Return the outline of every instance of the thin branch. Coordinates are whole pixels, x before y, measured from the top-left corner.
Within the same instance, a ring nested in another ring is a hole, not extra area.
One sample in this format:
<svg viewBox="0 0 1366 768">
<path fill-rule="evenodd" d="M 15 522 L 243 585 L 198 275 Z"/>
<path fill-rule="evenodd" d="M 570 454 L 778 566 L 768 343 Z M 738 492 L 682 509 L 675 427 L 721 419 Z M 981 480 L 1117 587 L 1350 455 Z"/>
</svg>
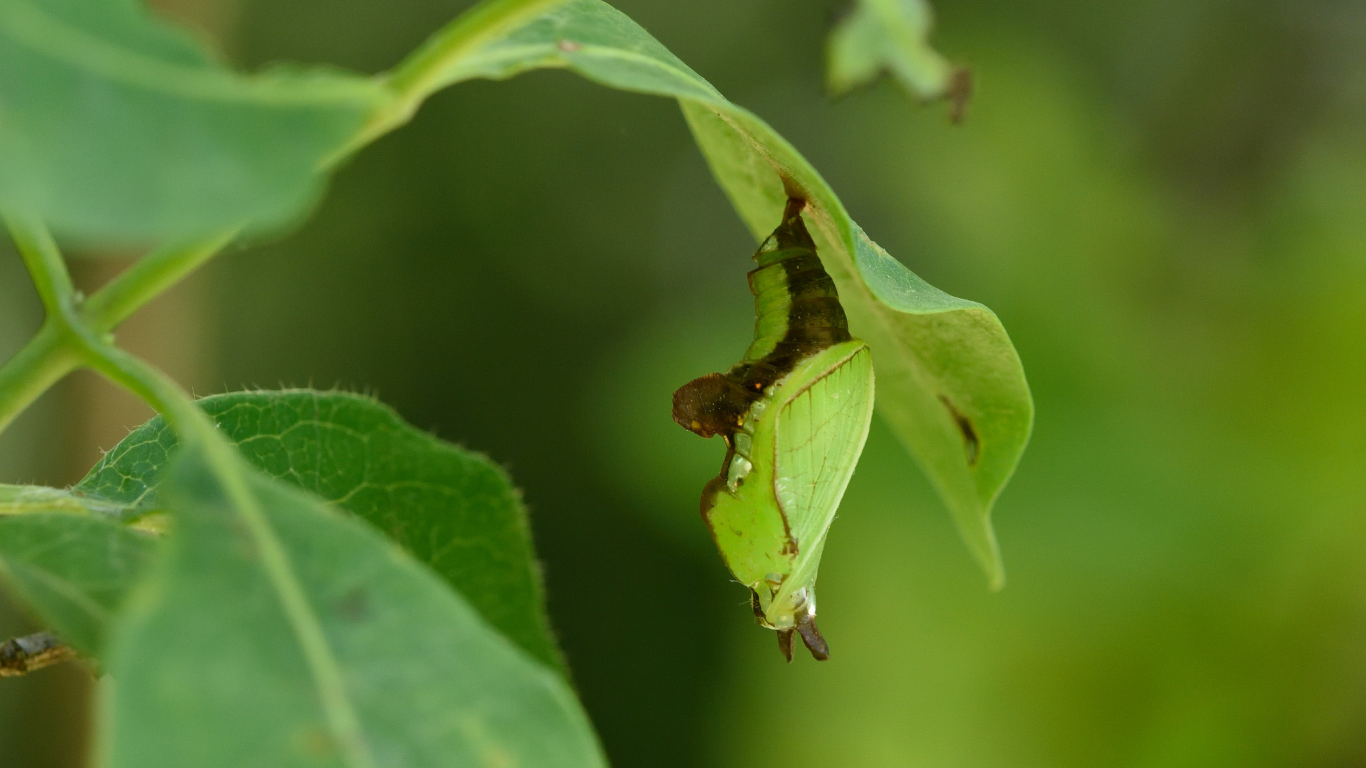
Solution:
<svg viewBox="0 0 1366 768">
<path fill-rule="evenodd" d="M 60 323 L 50 321 L 17 353 L 0 368 L 0 432 L 4 431 L 13 420 L 55 383 L 80 365 L 79 355 L 72 349 L 69 335 Z"/>
<path fill-rule="evenodd" d="M 38 221 L 7 212 L 3 215 L 5 223 L 27 267 L 50 320 L 57 317 L 66 318 L 73 308 L 74 287 L 61 254 L 49 231 Z"/>
<path fill-rule="evenodd" d="M 114 383 L 126 389 L 150 405 L 167 419 L 183 441 L 198 443 L 212 438 L 216 428 L 212 421 L 194 404 L 193 397 L 171 378 L 150 364 L 117 347 L 90 329 L 80 328 L 77 333 L 83 365 L 90 367 Z"/>
<path fill-rule="evenodd" d="M 448 74 L 456 65 L 469 58 L 487 43 L 567 0 L 494 0 L 478 5 L 432 36 L 383 77 L 394 97 L 391 103 L 374 114 L 357 137 L 326 163 L 333 166 L 384 134 L 406 123 L 429 94 L 449 84 Z"/>
<path fill-rule="evenodd" d="M 76 301 L 74 287 L 62 256 L 49 231 L 38 221 L 10 212 L 3 212 L 3 219 L 31 276 L 46 313 L 46 320 L 39 333 L 0 369 L 0 431 L 4 430 L 14 418 L 56 382 L 80 364 L 73 342 L 73 323 L 77 321 L 74 310 Z"/>
<path fill-rule="evenodd" d="M 79 300 L 62 256 L 49 231 L 40 222 L 5 212 L 5 222 L 30 273 L 47 315 L 43 328 L 22 350 L 0 368 L 0 432 L 50 387 L 78 367 L 106 357 L 100 350 L 114 348 L 104 341 L 104 336 L 140 307 L 206 262 L 235 236 L 235 231 L 225 232 L 211 238 L 156 250 L 130 267 L 85 302 Z M 150 402 L 161 411 L 167 399 L 163 397 Z"/>
<path fill-rule="evenodd" d="M 0 677 L 17 677 L 42 668 L 77 658 L 76 651 L 59 640 L 52 634 L 46 631 L 12 639 L 0 644 Z"/>
</svg>

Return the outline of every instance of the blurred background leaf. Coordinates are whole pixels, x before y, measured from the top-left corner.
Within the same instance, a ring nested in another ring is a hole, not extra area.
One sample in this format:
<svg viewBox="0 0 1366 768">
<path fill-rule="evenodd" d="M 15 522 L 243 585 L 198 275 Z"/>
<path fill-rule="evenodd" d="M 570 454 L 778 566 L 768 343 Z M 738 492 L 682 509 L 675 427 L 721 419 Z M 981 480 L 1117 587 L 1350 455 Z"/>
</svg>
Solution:
<svg viewBox="0 0 1366 768">
<path fill-rule="evenodd" d="M 384 100 L 384 90 L 366 79 L 325 70 L 278 69 L 251 76 L 239 75 L 212 58 L 200 41 L 126 0 L 93 0 L 74 4 L 57 0 L 13 0 L 0 10 L 0 104 L 5 109 L 0 124 L 0 201 L 8 209 L 35 216 L 62 234 L 101 243 L 146 244 L 248 224 L 252 230 L 271 229 L 298 218 L 314 201 L 323 184 L 322 168 Z"/>
<path fill-rule="evenodd" d="M 929 39 L 933 26 L 933 12 L 927 0 L 855 0 L 854 4 L 831 30 L 826 46 L 826 85 L 833 95 L 842 95 L 858 87 L 868 85 L 884 73 L 890 75 L 911 95 L 925 101 L 948 96 L 952 99 L 951 114 L 955 121 L 961 119 L 969 87 L 966 71 L 956 72 L 949 62 L 930 45 Z"/>
</svg>

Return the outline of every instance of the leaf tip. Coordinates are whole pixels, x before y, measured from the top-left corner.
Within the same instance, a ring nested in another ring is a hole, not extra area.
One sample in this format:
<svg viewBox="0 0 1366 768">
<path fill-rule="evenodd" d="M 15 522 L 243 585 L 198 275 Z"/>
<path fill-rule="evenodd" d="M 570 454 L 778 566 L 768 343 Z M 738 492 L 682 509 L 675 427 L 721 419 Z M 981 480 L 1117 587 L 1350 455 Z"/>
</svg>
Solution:
<svg viewBox="0 0 1366 768">
<path fill-rule="evenodd" d="M 1002 564 L 998 561 L 994 566 L 989 582 L 989 590 L 993 593 L 999 593 L 1006 587 L 1006 577 Z"/>
<path fill-rule="evenodd" d="M 960 533 L 972 556 L 987 578 L 989 590 L 994 593 L 1004 589 L 1006 582 L 1006 575 L 1003 561 L 995 534 L 988 515 L 983 515 L 978 521 L 970 525 L 965 525 L 963 520 L 959 518 Z"/>
</svg>

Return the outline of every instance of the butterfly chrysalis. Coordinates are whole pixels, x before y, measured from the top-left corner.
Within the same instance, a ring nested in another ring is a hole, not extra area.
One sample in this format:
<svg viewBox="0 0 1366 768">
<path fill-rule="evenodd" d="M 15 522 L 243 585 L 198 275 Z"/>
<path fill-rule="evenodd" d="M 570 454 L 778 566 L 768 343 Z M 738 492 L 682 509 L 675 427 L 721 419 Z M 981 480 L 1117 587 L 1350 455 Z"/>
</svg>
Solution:
<svg viewBox="0 0 1366 768">
<path fill-rule="evenodd" d="M 790 662 L 795 632 L 818 661 L 828 658 L 829 650 L 816 625 L 815 581 L 826 535 L 867 438 L 873 403 L 873 370 L 868 345 L 852 337 L 832 279 L 823 268 L 801 216 L 804 200 L 790 199 L 780 224 L 753 256 L 758 266 L 748 274 L 757 312 L 754 339 L 741 361 L 724 373 L 709 374 L 683 385 L 673 395 L 673 419 L 702 437 L 721 435 L 728 449 L 720 473 L 704 487 L 700 510 L 730 571 L 750 589 L 754 615 L 763 626 L 777 630 L 780 649 Z"/>
</svg>

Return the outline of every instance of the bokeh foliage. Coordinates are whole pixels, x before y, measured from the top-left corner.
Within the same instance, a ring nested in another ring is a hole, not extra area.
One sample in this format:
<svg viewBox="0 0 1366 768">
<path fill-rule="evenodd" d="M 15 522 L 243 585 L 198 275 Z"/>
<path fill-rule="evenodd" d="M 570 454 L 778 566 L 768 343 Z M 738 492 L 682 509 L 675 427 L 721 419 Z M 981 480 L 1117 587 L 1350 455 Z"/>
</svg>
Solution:
<svg viewBox="0 0 1366 768">
<path fill-rule="evenodd" d="M 1087 4 L 1058 0 L 1030 10 L 988 1 L 939 4 L 937 45 L 975 69 L 980 87 L 966 123 L 956 128 L 885 83 L 831 105 L 820 93 L 824 8 L 698 2 L 685 8 L 641 0 L 620 5 L 721 90 L 764 117 L 812 157 L 867 231 L 932 283 L 995 308 L 1027 361 L 1040 414 L 1032 447 L 996 515 L 1012 568 L 1011 586 L 991 597 L 959 555 L 929 487 L 899 466 L 894 439 L 876 429 L 832 535 L 821 577 L 822 617 L 835 655 L 828 666 L 785 665 L 742 608 L 695 517 L 695 490 L 720 457 L 665 418 L 668 391 L 700 371 L 723 368 L 746 345 L 750 309 L 742 278 L 751 239 L 732 223 L 669 106 L 593 89 L 553 73 L 442 94 L 416 122 L 346 170 L 317 220 L 289 241 L 218 267 L 239 281 L 223 304 L 246 297 L 251 272 L 268 264 L 284 272 L 261 317 L 221 335 L 239 381 L 373 382 L 400 410 L 510 462 L 526 490 L 551 583 L 550 609 L 607 748 L 618 765 L 779 765 L 793 760 L 796 742 L 772 752 L 775 728 L 807 729 L 803 745 L 826 762 L 898 765 L 1351 765 L 1366 717 L 1362 529 L 1363 255 L 1356 224 L 1365 208 L 1361 109 L 1345 5 Z M 304 56 L 382 67 L 387 52 L 360 43 L 361 12 L 325 37 L 299 43 L 278 30 L 256 39 L 255 56 Z M 662 580 L 688 613 L 666 630 L 640 618 Z M 353 273 L 309 282 L 307 260 L 341 259 Z M 404 255 L 396 270 L 365 267 L 370 253 L 398 242 Z M 255 10 L 263 29 L 306 12 Z M 282 318 L 299 338 L 257 341 Z M 484 262 L 488 249 L 527 255 L 522 261 Z M 511 412 L 494 407 L 511 387 L 523 405 Z M 910 501 L 923 511 L 906 518 L 892 507 Z M 333 322 L 351 335 L 330 340 Z"/>
<path fill-rule="evenodd" d="M 820 94 L 824 8 L 640 1 L 620 5 L 721 90 L 766 118 L 814 160 L 867 231 L 933 284 L 996 308 L 1028 363 L 1040 415 L 1032 447 L 996 515 L 1013 570 L 1010 588 L 984 595 L 928 487 L 903 468 L 889 433 L 876 430 L 832 534 L 822 574 L 822 616 L 835 656 L 828 666 L 786 665 L 749 620 L 695 519 L 695 491 L 720 457 L 667 420 L 667 392 L 699 371 L 724 368 L 746 344 L 750 309 L 742 277 L 752 240 L 734 223 L 669 105 L 598 90 L 556 73 L 453 91 L 342 174 L 318 219 L 290 240 L 217 267 L 229 282 L 223 307 L 253 295 L 253 270 L 280 270 L 256 314 L 221 334 L 234 381 L 370 382 L 403 412 L 507 460 L 525 487 L 551 583 L 550 607 L 593 717 L 617 765 L 780 765 L 794 758 L 757 734 L 805 727 L 807 749 L 827 761 L 897 765 L 1349 765 L 1361 754 L 1366 692 L 1363 504 L 1363 255 L 1357 224 L 1364 209 L 1360 47 L 1346 4 L 1232 6 L 1208 2 L 1103 6 L 1059 0 L 1031 9 L 983 0 L 937 6 L 939 49 L 974 68 L 981 86 L 967 121 L 956 129 L 885 83 L 832 105 Z M 384 66 L 392 48 L 362 42 L 367 24 L 420 34 L 361 9 L 321 37 L 291 38 L 280 25 L 305 23 L 307 4 L 297 10 L 254 8 L 251 53 Z M 641 617 L 662 581 L 687 616 L 663 628 Z M 340 259 L 350 274 L 314 278 L 309 265 Z M 367 267 L 374 251 L 403 254 L 397 264 Z M 489 262 L 479 257 L 494 248 L 525 259 Z M 295 328 L 294 338 L 268 338 L 277 321 Z M 923 511 L 908 518 L 892 508 L 910 500 Z M 511 387 L 521 407 L 496 408 Z"/>
<path fill-rule="evenodd" d="M 765 117 L 814 160 L 870 234 L 932 283 L 995 308 L 1029 364 L 1039 418 L 1031 451 L 997 509 L 998 530 L 1013 567 L 1009 589 L 986 596 L 935 500 L 885 430 L 875 431 L 835 528 L 822 573 L 822 621 L 837 656 L 829 665 L 782 665 L 768 637 L 753 627 L 695 519 L 695 490 L 716 465 L 715 449 L 667 422 L 667 392 L 698 372 L 726 366 L 745 345 L 750 311 L 742 277 L 752 242 L 714 188 L 671 104 L 616 94 L 552 72 L 440 94 L 417 120 L 346 167 L 316 219 L 290 237 L 212 266 L 225 382 L 370 385 L 411 420 L 489 452 L 523 483 L 551 584 L 550 607 L 578 683 L 616 765 L 784 765 L 793 757 L 771 734 L 805 728 L 803 760 L 885 765 L 1341 766 L 1366 760 L 1366 577 L 1362 424 L 1366 419 L 1366 269 L 1359 222 L 1366 219 L 1362 20 L 1352 2 L 1012 3 L 976 0 L 937 4 L 939 50 L 975 68 L 981 86 L 967 123 L 955 130 L 886 83 L 831 105 L 820 92 L 826 12 L 841 4 L 624 1 L 618 4 L 728 95 Z M 243 8 L 237 61 L 307 60 L 380 71 L 464 3 L 248 3 Z"/>
</svg>

